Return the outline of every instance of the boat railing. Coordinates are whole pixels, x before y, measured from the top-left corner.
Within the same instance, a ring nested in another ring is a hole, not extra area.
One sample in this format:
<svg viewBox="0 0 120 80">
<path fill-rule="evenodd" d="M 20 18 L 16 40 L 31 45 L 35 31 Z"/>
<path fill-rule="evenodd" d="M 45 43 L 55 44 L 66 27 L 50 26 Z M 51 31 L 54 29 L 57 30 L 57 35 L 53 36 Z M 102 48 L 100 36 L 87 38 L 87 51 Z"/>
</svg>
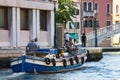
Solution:
<svg viewBox="0 0 120 80">
<path fill-rule="evenodd" d="M 28 59 L 36 60 L 40 61 L 43 61 L 45 59 L 41 57 L 38 57 L 29 55 L 25 57 Z"/>
<path fill-rule="evenodd" d="M 17 57 L 15 58 L 11 58 L 10 60 L 11 62 L 19 60 L 21 60 L 21 57 Z"/>
<path fill-rule="evenodd" d="M 52 54 L 50 52 L 42 51 L 43 52 L 39 52 L 35 53 L 35 56 L 29 55 L 26 56 L 27 60 L 28 59 L 36 60 L 43 61 L 46 56 Z M 44 56 L 43 57 L 43 55 L 44 55 Z"/>
<path fill-rule="evenodd" d="M 80 54 L 85 53 L 87 53 L 87 50 L 85 49 L 81 49 L 79 48 L 78 50 Z"/>
</svg>

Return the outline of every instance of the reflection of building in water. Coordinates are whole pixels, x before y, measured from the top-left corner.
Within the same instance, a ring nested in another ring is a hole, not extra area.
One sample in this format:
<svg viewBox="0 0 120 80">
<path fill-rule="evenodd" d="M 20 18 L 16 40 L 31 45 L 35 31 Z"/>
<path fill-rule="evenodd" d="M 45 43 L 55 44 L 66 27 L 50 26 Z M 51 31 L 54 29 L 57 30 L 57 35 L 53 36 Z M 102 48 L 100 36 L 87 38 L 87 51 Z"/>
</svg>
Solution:
<svg viewBox="0 0 120 80">
<path fill-rule="evenodd" d="M 52 0 L 1 0 L 0 3 L 0 47 L 17 47 L 26 46 L 27 43 L 32 39 L 36 37 L 37 37 L 41 47 L 44 47 L 53 46 L 54 28 L 54 4 Z"/>
</svg>

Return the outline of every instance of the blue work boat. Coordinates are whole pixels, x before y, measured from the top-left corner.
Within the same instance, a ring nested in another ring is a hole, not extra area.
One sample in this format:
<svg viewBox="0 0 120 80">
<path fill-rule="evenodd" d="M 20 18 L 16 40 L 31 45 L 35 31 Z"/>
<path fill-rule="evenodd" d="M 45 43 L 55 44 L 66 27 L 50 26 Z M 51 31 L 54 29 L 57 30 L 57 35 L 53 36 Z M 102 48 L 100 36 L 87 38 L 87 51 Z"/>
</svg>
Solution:
<svg viewBox="0 0 120 80">
<path fill-rule="evenodd" d="M 25 54 L 20 57 L 12 58 L 11 61 L 11 65 L 12 71 L 16 73 L 16 72 L 20 72 L 35 73 L 33 72 L 42 73 L 52 73 L 63 72 L 79 69 L 85 62 L 87 58 L 87 53 L 88 51 L 84 49 L 78 49 L 78 51 L 74 51 L 70 54 L 67 52 L 62 51 L 64 50 L 50 49 L 40 49 L 34 56 L 32 55 L 27 55 Z"/>
</svg>

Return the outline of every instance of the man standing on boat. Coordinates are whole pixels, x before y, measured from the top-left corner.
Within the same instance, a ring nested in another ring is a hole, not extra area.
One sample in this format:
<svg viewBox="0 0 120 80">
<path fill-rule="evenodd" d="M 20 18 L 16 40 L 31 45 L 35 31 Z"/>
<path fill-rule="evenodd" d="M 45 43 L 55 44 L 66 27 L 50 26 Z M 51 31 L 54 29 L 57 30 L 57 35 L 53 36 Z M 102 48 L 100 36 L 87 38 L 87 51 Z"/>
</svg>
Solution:
<svg viewBox="0 0 120 80">
<path fill-rule="evenodd" d="M 72 38 L 69 38 L 69 40 L 66 44 L 67 50 L 69 53 L 70 55 L 72 52 L 73 51 L 77 51 L 78 49 L 76 45 L 72 42 Z"/>
<path fill-rule="evenodd" d="M 64 38 L 65 36 L 65 44 L 69 41 L 70 35 L 68 32 L 66 32 Z"/>
<path fill-rule="evenodd" d="M 37 47 L 37 50 L 40 49 L 40 44 L 39 46 L 38 40 L 39 39 L 35 38 L 35 43 Z"/>
<path fill-rule="evenodd" d="M 36 52 L 38 49 L 38 45 L 33 41 L 35 40 L 31 40 L 27 45 L 26 47 L 26 51 L 27 55 L 34 55 L 34 57 Z"/>
</svg>

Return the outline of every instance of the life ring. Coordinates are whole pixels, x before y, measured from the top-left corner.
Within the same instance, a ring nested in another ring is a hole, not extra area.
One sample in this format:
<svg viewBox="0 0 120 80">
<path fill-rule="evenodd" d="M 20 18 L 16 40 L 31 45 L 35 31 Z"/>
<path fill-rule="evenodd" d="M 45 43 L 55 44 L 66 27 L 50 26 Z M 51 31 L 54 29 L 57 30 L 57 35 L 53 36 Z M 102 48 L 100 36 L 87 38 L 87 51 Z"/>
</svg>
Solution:
<svg viewBox="0 0 120 80">
<path fill-rule="evenodd" d="M 55 66 L 56 66 L 56 62 L 54 58 L 52 60 L 51 58 L 52 65 Z"/>
<path fill-rule="evenodd" d="M 79 63 L 79 60 L 77 56 L 74 57 L 74 58 L 77 64 Z"/>
<path fill-rule="evenodd" d="M 84 57 L 81 57 L 81 63 L 84 64 Z"/>
<path fill-rule="evenodd" d="M 48 66 L 50 63 L 51 62 L 49 58 L 45 58 L 45 62 Z"/>
<path fill-rule="evenodd" d="M 73 59 L 73 58 L 68 59 L 70 60 L 70 64 L 73 65 L 74 64 Z"/>
<path fill-rule="evenodd" d="M 62 62 L 63 62 L 63 66 L 66 67 L 67 65 L 67 63 L 65 59 L 63 59 Z"/>
</svg>

